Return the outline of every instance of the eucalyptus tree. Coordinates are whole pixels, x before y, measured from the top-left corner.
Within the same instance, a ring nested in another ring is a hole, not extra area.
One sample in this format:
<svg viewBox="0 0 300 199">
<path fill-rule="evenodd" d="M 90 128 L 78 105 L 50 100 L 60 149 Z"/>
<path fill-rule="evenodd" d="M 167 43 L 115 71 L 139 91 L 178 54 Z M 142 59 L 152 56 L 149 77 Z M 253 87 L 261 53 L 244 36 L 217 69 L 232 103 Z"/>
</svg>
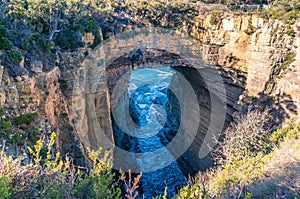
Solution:
<svg viewBox="0 0 300 199">
<path fill-rule="evenodd" d="M 48 36 L 49 40 L 53 40 L 55 34 L 61 32 L 74 23 L 80 20 L 83 16 L 92 14 L 89 6 L 88 1 L 80 0 L 8 0 L 4 0 L 4 3 L 6 3 L 5 12 L 5 16 L 14 19 L 20 19 L 27 23 L 29 23 L 34 26 L 38 26 L 41 27 L 48 32 Z"/>
</svg>

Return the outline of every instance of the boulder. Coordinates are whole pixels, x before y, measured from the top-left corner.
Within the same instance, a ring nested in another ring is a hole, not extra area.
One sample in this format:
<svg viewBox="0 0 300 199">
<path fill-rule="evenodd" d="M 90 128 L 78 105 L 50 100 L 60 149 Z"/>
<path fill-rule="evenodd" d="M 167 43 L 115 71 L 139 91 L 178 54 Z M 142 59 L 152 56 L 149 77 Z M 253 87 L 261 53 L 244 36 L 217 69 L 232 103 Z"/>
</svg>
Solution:
<svg viewBox="0 0 300 199">
<path fill-rule="evenodd" d="M 23 80 L 21 76 L 18 76 L 14 79 L 19 82 Z"/>
<path fill-rule="evenodd" d="M 37 61 L 35 60 L 33 61 L 32 61 L 30 65 L 31 65 L 31 71 L 35 73 L 42 73 L 43 72 L 42 68 L 43 70 L 43 63 L 41 61 Z"/>
</svg>

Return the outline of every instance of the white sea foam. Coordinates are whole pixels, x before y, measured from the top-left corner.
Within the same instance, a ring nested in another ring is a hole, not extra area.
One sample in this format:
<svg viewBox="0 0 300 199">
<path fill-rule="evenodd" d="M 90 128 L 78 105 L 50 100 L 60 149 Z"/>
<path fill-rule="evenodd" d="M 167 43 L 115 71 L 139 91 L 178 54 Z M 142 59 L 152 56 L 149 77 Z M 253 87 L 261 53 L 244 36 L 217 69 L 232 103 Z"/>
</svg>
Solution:
<svg viewBox="0 0 300 199">
<path fill-rule="evenodd" d="M 137 138 L 137 147 L 140 153 L 146 154 L 152 151 L 155 151 L 164 147 L 164 145 L 161 140 L 163 136 L 158 136 L 162 131 L 163 133 L 165 128 L 164 126 L 167 121 L 167 113 L 165 109 L 165 105 L 168 100 L 166 90 L 171 82 L 172 76 L 174 73 L 170 67 L 164 67 L 166 68 L 152 69 L 147 68 L 145 69 L 140 69 L 132 71 L 128 91 L 135 105 L 136 110 L 140 116 L 141 124 L 146 124 L 141 126 L 141 128 L 135 130 L 136 135 L 143 135 L 143 138 Z M 147 173 L 143 173 L 141 180 L 145 198 L 152 198 L 154 189 L 158 191 L 158 193 L 163 194 L 164 188 L 162 184 L 168 187 L 168 192 L 174 195 L 177 187 L 185 184 L 185 177 L 176 161 L 157 171 Z M 159 156 L 152 156 L 149 158 L 138 158 L 137 163 L 142 170 L 150 166 L 154 162 L 158 164 L 163 164 L 168 160 L 163 159 Z M 173 155 L 170 153 L 166 157 L 173 159 Z"/>
</svg>

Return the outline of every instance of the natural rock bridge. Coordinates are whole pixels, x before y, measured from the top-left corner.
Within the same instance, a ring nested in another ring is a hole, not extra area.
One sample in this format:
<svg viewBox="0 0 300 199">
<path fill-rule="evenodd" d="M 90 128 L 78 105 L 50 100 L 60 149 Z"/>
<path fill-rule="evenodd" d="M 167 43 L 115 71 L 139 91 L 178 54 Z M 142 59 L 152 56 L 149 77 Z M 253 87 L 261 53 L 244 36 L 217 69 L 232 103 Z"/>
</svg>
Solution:
<svg viewBox="0 0 300 199">
<path fill-rule="evenodd" d="M 114 144 L 130 143 L 131 137 L 123 133 L 113 134 L 113 122 L 112 111 L 120 100 L 120 95 L 113 95 L 113 93 L 123 93 L 127 87 L 131 70 L 139 68 L 159 68 L 168 66 L 174 69 L 186 79 L 196 95 L 200 114 L 197 114 L 189 102 L 190 97 L 179 82 L 175 80 L 171 83 L 172 87 L 178 91 L 180 100 L 187 102 L 180 105 L 175 103 L 171 107 L 173 111 L 180 118 L 186 127 L 196 126 L 196 135 L 191 137 L 189 130 L 183 130 L 182 139 L 173 145 L 179 145 L 188 150 L 182 151 L 171 150 L 179 157 L 178 161 L 186 175 L 194 173 L 211 165 L 211 161 L 208 153 L 213 145 L 212 141 L 232 119 L 232 114 L 238 109 L 237 102 L 244 89 L 242 85 L 243 78 L 231 77 L 235 74 L 230 74 L 215 66 L 205 64 L 202 58 L 202 47 L 195 41 L 185 35 L 154 28 L 126 32 L 106 42 L 90 54 L 83 64 L 84 66 L 78 73 L 78 80 L 74 91 L 73 100 L 76 122 L 76 129 L 85 147 L 95 149 L 101 146 L 108 149 L 115 149 Z M 121 156 L 123 169 L 135 169 L 131 167 L 136 157 L 128 157 L 125 152 L 115 150 L 115 156 Z M 128 123 L 129 119 L 124 111 L 124 124 Z M 125 85 L 122 90 L 116 90 L 120 84 Z M 170 97 L 170 101 L 176 101 Z M 128 103 L 122 106 L 129 106 Z"/>
</svg>

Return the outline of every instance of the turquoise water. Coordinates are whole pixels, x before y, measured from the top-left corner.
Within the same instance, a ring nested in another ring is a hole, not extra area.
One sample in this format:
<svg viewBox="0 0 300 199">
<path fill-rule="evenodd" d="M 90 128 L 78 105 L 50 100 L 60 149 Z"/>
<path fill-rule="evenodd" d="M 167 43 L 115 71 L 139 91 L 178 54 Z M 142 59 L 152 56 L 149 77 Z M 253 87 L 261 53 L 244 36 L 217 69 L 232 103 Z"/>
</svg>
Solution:
<svg viewBox="0 0 300 199">
<path fill-rule="evenodd" d="M 128 93 L 130 97 L 130 113 L 135 123 L 141 127 L 135 131 L 136 139 L 136 145 L 131 151 L 138 153 L 143 153 L 152 152 L 162 148 L 171 141 L 165 137 L 171 137 L 167 135 L 176 132 L 180 122 L 169 110 L 168 92 L 168 87 L 172 79 L 174 72 L 170 67 L 151 69 L 149 68 L 133 70 L 130 77 L 130 84 L 128 89 Z M 168 198 L 171 198 L 175 195 L 179 188 L 187 184 L 187 180 L 176 161 L 174 161 L 167 166 L 155 171 L 143 173 L 140 183 L 143 197 L 147 199 L 160 194 L 163 194 L 166 186 L 168 193 Z M 165 158 L 156 157 L 158 159 L 137 159 L 138 166 L 141 170 L 148 165 L 153 163 L 154 160 L 156 165 L 164 165 Z M 168 153 L 169 158 L 173 158 L 172 154 Z"/>
</svg>

